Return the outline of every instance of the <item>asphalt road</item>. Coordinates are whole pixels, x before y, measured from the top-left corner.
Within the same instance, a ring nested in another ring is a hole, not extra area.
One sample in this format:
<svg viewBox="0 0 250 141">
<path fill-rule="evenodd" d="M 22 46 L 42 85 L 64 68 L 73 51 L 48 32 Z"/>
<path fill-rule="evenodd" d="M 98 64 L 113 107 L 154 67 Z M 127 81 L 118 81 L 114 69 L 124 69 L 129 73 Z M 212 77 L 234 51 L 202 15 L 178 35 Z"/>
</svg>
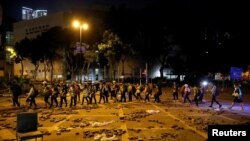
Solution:
<svg viewBox="0 0 250 141">
<path fill-rule="evenodd" d="M 188 140 L 205 141 L 207 138 L 207 126 L 215 124 L 250 124 L 250 96 L 246 94 L 244 96 L 244 111 L 240 111 L 240 106 L 236 105 L 232 110 L 227 109 L 231 103 L 232 98 L 229 91 L 222 92 L 218 99 L 222 104 L 221 110 L 215 102 L 214 108 L 207 107 L 210 105 L 210 96 L 208 93 L 205 97 L 204 103 L 199 105 L 198 107 L 193 104 L 183 103 L 181 99 L 174 101 L 173 102 L 171 93 L 169 89 L 164 89 L 164 93 L 161 97 L 161 103 L 154 103 L 152 98 L 150 102 L 139 102 L 134 99 L 133 102 L 121 103 L 113 103 L 111 100 L 109 104 L 87 105 L 79 105 L 75 108 L 58 108 L 48 109 L 44 108 L 42 98 L 37 98 L 38 109 L 25 109 L 25 98 L 20 98 L 21 102 L 22 108 L 13 107 L 11 101 L 11 96 L 0 97 L 0 140 L 15 140 L 16 130 L 16 113 L 24 111 L 34 111 L 38 112 L 39 122 L 38 130 L 43 131 L 45 135 L 43 139 L 45 141 L 50 141 L 59 140 L 63 141 L 78 140 L 90 141 L 99 138 L 98 140 L 111 140 L 111 138 L 103 138 L 104 134 L 109 137 L 113 136 L 113 139 L 116 139 L 124 141 L 132 140 L 156 140 L 163 141 L 167 140 L 176 141 Z"/>
</svg>

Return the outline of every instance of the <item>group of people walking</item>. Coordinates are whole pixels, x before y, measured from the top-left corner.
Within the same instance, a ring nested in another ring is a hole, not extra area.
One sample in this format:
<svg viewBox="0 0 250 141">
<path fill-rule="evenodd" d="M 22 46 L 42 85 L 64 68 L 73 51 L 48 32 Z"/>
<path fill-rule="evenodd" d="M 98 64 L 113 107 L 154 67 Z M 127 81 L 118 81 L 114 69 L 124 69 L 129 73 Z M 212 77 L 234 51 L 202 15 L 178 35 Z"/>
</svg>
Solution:
<svg viewBox="0 0 250 141">
<path fill-rule="evenodd" d="M 133 97 L 138 101 L 149 102 L 151 97 L 153 97 L 155 102 L 160 102 L 160 97 L 162 94 L 162 90 L 161 85 L 154 85 L 150 83 L 143 86 L 138 84 L 124 83 L 114 83 L 104 82 L 92 84 L 93 83 L 83 83 L 73 82 L 69 84 L 63 82 L 56 84 L 49 84 L 45 82 L 42 84 L 42 88 L 39 92 L 31 82 L 30 88 L 26 98 L 26 101 L 29 107 L 37 108 L 36 99 L 37 95 L 43 96 L 45 108 L 46 107 L 50 108 L 55 107 L 62 107 L 63 105 L 73 107 L 77 105 L 77 102 L 84 106 L 84 103 L 89 104 L 105 103 L 109 103 L 109 99 L 113 100 L 113 102 L 127 102 L 127 97 L 129 102 L 133 101 Z M 186 83 L 180 87 L 175 81 L 172 86 L 173 100 L 179 100 L 179 92 L 181 95 L 184 103 L 189 102 L 190 104 L 194 102 L 196 106 L 203 103 L 203 97 L 207 92 L 211 94 L 211 102 L 209 107 L 213 107 L 213 103 L 217 103 L 220 109 L 223 105 L 216 99 L 220 94 L 220 90 L 213 81 L 206 85 L 193 85 L 192 87 Z M 239 83 L 234 83 L 233 100 L 231 105 L 229 108 L 231 110 L 236 103 L 240 103 L 241 109 L 243 112 L 243 93 Z M 20 103 L 18 100 L 18 96 L 22 94 L 21 86 L 16 82 L 12 82 L 11 89 L 13 93 L 13 106 L 17 106 L 20 107 Z M 98 102 L 95 95 L 99 95 L 99 100 Z M 190 97 L 193 93 L 193 99 L 190 99 Z"/>
<path fill-rule="evenodd" d="M 186 103 L 187 100 L 190 104 L 194 102 L 197 107 L 198 105 L 203 103 L 203 98 L 206 93 L 210 93 L 211 97 L 210 103 L 209 107 L 213 107 L 214 102 L 215 103 L 219 105 L 217 106 L 221 109 L 222 105 L 217 99 L 217 98 L 220 94 L 220 89 L 217 87 L 215 82 L 211 82 L 207 85 L 208 84 L 201 84 L 199 88 L 197 85 L 193 85 L 193 87 L 192 87 L 186 83 L 179 88 L 175 81 L 172 86 L 173 98 L 173 100 L 178 100 L 178 95 L 180 92 L 183 100 L 183 103 Z M 233 93 L 232 95 L 233 99 L 232 103 L 230 107 L 227 108 L 231 109 L 236 103 L 240 103 L 241 109 L 242 112 L 244 110 L 243 105 L 243 98 L 242 100 L 243 94 L 241 87 L 240 89 L 240 84 L 237 82 L 234 83 L 234 88 Z M 191 101 L 190 97 L 192 93 L 193 94 L 193 98 Z"/>
<path fill-rule="evenodd" d="M 74 107 L 78 104 L 84 105 L 85 104 L 109 103 L 109 98 L 114 102 L 125 102 L 129 101 L 130 103 L 135 97 L 136 101 L 149 102 L 152 97 L 154 98 L 154 102 L 160 102 L 160 95 L 162 94 L 162 90 L 160 85 L 153 84 L 149 83 L 145 85 L 134 84 L 128 83 L 105 82 L 95 83 L 94 84 L 90 83 L 84 83 L 74 82 L 68 83 L 62 82 L 55 84 L 49 84 L 44 82 L 38 92 L 34 85 L 30 83 L 29 93 L 28 91 L 26 99 L 27 105 L 31 108 L 37 108 L 36 99 L 37 95 L 42 96 L 44 100 L 44 107 L 48 108 L 57 107 L 61 107 L 65 106 Z M 96 95 L 98 94 L 99 100 L 97 101 Z M 19 100 L 12 99 L 16 102 Z"/>
</svg>

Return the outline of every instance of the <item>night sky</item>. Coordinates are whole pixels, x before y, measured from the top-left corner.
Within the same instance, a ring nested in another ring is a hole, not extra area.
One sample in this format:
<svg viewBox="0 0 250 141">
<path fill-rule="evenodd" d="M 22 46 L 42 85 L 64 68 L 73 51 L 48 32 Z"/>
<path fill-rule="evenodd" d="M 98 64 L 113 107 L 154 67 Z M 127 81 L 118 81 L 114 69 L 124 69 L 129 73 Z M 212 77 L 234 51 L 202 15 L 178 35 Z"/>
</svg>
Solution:
<svg viewBox="0 0 250 141">
<path fill-rule="evenodd" d="M 160 0 L 4 0 L 6 8 L 6 14 L 9 16 L 17 18 L 15 19 L 20 19 L 21 17 L 21 7 L 23 6 L 28 7 L 34 9 L 44 9 L 48 10 L 48 14 L 53 13 L 59 11 L 67 11 L 73 9 L 87 8 L 94 4 L 98 4 L 111 5 L 117 6 L 121 4 L 126 4 L 128 7 L 133 8 L 142 8 L 146 6 L 156 2 Z"/>
<path fill-rule="evenodd" d="M 19 20 L 21 19 L 21 7 L 24 6 L 34 9 L 48 9 L 48 14 L 60 11 L 67 11 L 71 10 L 91 7 L 94 4 L 112 5 L 117 6 L 124 4 L 129 8 L 136 9 L 142 9 L 146 7 L 148 9 L 143 11 L 147 14 L 144 14 L 146 20 L 150 17 L 158 20 L 157 23 L 152 22 L 156 27 L 162 24 L 172 28 L 174 26 L 180 32 L 178 36 L 181 36 L 183 45 L 189 52 L 193 56 L 198 56 L 196 51 L 200 51 L 200 57 L 207 51 L 213 50 L 215 53 L 209 53 L 207 58 L 210 63 L 214 64 L 218 61 L 219 66 L 228 62 L 228 65 L 235 64 L 249 64 L 248 60 L 243 58 L 249 54 L 247 49 L 250 45 L 249 39 L 250 27 L 249 17 L 250 17 L 248 4 L 239 0 L 230 1 L 226 0 L 38 0 L 4 0 L 6 13 L 9 16 L 14 17 Z M 123 22 L 125 15 L 123 15 L 124 17 L 119 16 L 115 19 L 111 19 L 111 23 L 120 18 L 122 22 L 118 22 L 118 27 L 122 27 L 122 23 L 125 28 L 128 21 Z M 193 59 L 195 61 L 201 58 L 197 57 Z M 144 22 L 143 25 L 148 24 L 148 22 Z M 127 17 L 131 20 L 131 15 Z M 223 60 L 222 56 L 226 56 Z M 121 32 L 123 33 L 127 31 L 126 30 Z M 216 53 L 217 58 L 214 57 Z M 135 28 L 141 27 L 139 26 Z"/>
<path fill-rule="evenodd" d="M 122 4 L 126 4 L 127 7 L 132 8 L 143 8 L 147 6 L 161 2 L 165 3 L 166 9 L 170 8 L 174 14 L 177 12 L 181 12 L 185 14 L 189 14 L 191 16 L 198 16 L 198 18 L 213 20 L 213 22 L 223 22 L 226 20 L 230 22 L 246 22 L 247 18 L 249 9 L 246 4 L 240 1 L 214 0 L 2 0 L 5 2 L 5 6 L 6 14 L 17 19 L 21 19 L 21 7 L 24 6 L 29 7 L 33 9 L 47 9 L 48 13 L 53 13 L 59 11 L 67 11 L 72 9 L 76 9 L 87 8 L 94 4 L 114 5 L 116 6 Z"/>
</svg>

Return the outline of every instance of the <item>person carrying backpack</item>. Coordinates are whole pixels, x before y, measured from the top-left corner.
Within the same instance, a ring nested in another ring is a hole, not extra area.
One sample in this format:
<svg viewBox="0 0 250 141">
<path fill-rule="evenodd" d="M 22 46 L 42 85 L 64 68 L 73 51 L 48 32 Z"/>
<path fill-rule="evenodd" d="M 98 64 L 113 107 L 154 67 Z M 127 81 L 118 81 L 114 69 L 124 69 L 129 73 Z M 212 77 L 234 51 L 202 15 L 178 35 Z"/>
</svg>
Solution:
<svg viewBox="0 0 250 141">
<path fill-rule="evenodd" d="M 59 94 L 58 85 L 57 84 L 53 84 L 52 91 L 51 100 L 50 105 L 50 109 L 53 105 L 53 102 L 55 102 L 56 106 L 54 107 L 58 107 L 58 103 L 57 98 Z"/>
<path fill-rule="evenodd" d="M 11 86 L 12 94 L 13 92 L 12 98 L 13 106 L 16 106 L 20 107 L 20 104 L 18 100 L 19 95 L 21 95 L 22 91 L 21 87 L 15 80 Z"/>
<path fill-rule="evenodd" d="M 196 106 L 198 106 L 198 98 L 200 94 L 200 90 L 198 89 L 197 85 L 194 85 L 193 90 L 194 101 L 193 99 L 194 103 L 195 101 Z"/>
<path fill-rule="evenodd" d="M 49 107 L 50 105 L 49 99 L 51 94 L 51 91 L 49 87 L 45 82 L 44 85 L 43 92 L 44 98 L 45 108 Z"/>
</svg>

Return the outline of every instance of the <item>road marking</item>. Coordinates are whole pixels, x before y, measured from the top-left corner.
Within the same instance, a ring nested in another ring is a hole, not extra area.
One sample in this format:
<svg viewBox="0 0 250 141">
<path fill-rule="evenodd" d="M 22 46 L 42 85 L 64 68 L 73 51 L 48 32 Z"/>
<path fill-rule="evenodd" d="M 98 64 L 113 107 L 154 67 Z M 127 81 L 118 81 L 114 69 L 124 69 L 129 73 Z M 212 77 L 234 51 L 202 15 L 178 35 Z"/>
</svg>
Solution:
<svg viewBox="0 0 250 141">
<path fill-rule="evenodd" d="M 195 132 L 200 135 L 206 139 L 208 138 L 206 133 L 199 131 L 196 129 L 192 127 L 187 124 L 186 123 L 186 122 L 169 113 L 170 112 L 166 112 L 164 109 L 157 106 L 152 103 L 151 103 L 155 108 L 159 109 L 165 113 L 170 117 L 181 122 L 182 124 L 186 126 L 186 128 L 187 128 Z"/>
<path fill-rule="evenodd" d="M 127 126 L 125 122 L 123 124 L 122 122 L 121 129 L 126 131 L 126 133 L 122 135 L 122 141 L 128 141 L 129 140 L 129 136 Z M 120 119 L 123 119 L 124 118 L 124 114 L 122 106 L 120 104 L 117 106 L 121 107 L 119 110 L 118 114 L 119 114 Z"/>
<path fill-rule="evenodd" d="M 113 117 L 117 115 L 71 115 L 69 116 L 76 117 L 82 117 L 93 116 L 102 117 L 100 116 Z M 50 116 L 57 117 L 65 117 L 65 115 L 52 115 Z"/>
<path fill-rule="evenodd" d="M 122 135 L 122 141 L 128 141 L 129 139 L 128 129 L 127 128 L 126 123 L 124 123 L 121 125 L 121 129 L 125 130 L 126 132 L 126 133 Z"/>
<path fill-rule="evenodd" d="M 173 128 L 167 127 L 168 128 L 164 127 L 162 128 L 154 127 L 150 128 L 142 127 L 140 128 L 128 128 L 128 130 L 139 130 L 137 129 L 146 130 L 152 130 L 150 129 L 157 130 L 173 130 Z"/>
</svg>

